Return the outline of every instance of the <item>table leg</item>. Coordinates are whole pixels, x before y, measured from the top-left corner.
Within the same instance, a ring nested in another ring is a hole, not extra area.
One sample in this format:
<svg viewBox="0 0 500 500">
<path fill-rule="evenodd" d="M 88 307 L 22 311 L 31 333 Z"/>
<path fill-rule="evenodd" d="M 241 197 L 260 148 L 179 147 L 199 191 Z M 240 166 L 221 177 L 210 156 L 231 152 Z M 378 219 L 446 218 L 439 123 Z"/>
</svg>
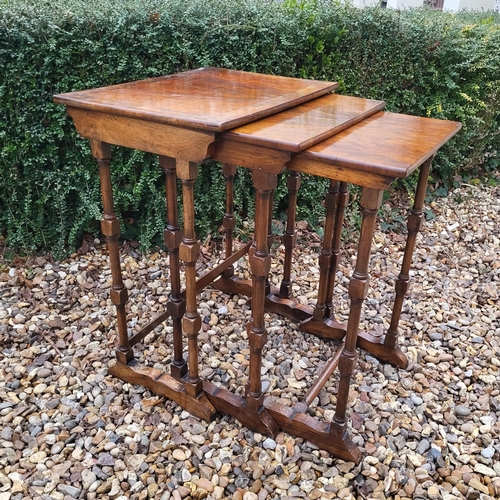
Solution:
<svg viewBox="0 0 500 500">
<path fill-rule="evenodd" d="M 249 381 L 245 389 L 245 397 L 238 396 L 223 388 L 217 387 L 208 381 L 203 381 L 203 387 L 207 396 L 214 406 L 220 411 L 231 414 L 247 427 L 261 433 L 276 436 L 279 430 L 278 426 L 264 406 L 264 395 L 262 391 L 261 373 L 262 351 L 267 341 L 267 334 L 264 317 L 264 307 L 266 296 L 266 286 L 271 264 L 271 259 L 268 248 L 268 239 L 269 219 L 272 215 L 271 207 L 272 193 L 277 183 L 277 175 L 253 169 L 252 173 L 256 194 L 255 226 L 253 243 L 248 252 L 252 275 L 252 286 L 245 291 L 252 293 L 252 319 L 247 325 L 248 340 L 250 348 Z M 227 280 L 223 283 L 228 284 L 232 280 Z"/>
<path fill-rule="evenodd" d="M 151 330 L 171 315 L 174 320 L 174 359 L 171 370 L 171 375 L 154 368 L 142 365 L 133 358 L 132 350 L 125 351 L 129 343 L 127 336 L 124 307 L 126 300 L 126 289 L 122 292 L 117 242 L 119 227 L 112 211 L 112 203 L 109 179 L 109 161 L 99 161 L 100 158 L 110 158 L 102 153 L 98 142 L 93 148 L 94 155 L 98 160 L 101 167 L 101 180 L 106 199 L 105 207 L 106 233 L 113 233 L 109 250 L 112 265 L 113 289 L 117 290 L 120 301 L 117 305 L 118 316 L 125 326 L 125 336 L 120 335 L 120 347 L 117 353 L 118 362 L 109 368 L 109 373 L 126 382 L 141 385 L 160 395 L 177 402 L 180 406 L 199 418 L 210 420 L 215 416 L 216 411 L 202 390 L 202 384 L 198 376 L 197 337 L 196 324 L 202 325 L 196 310 L 196 279 L 194 266 L 196 261 L 197 249 L 194 231 L 194 203 L 192 195 L 192 189 L 197 170 L 197 166 L 184 161 L 177 165 L 172 158 L 160 157 L 160 165 L 165 170 L 168 211 L 165 241 L 170 253 L 170 260 L 172 285 L 172 295 L 167 305 L 167 314 L 161 314 L 147 330 Z M 181 244 L 182 231 L 178 228 L 176 198 L 176 170 L 185 181 L 184 205 L 186 227 L 189 229 Z M 188 334 L 189 362 L 189 379 L 181 378 L 187 369 L 182 354 L 182 333 L 179 329 L 181 313 L 185 308 L 186 312 L 182 320 L 182 326 Z M 180 286 L 179 257 L 186 261 L 187 305 L 184 307 Z M 114 230 L 110 231 L 108 226 L 113 226 Z M 131 359 L 126 359 L 129 351 Z M 140 332 L 139 339 L 145 336 Z"/>
<path fill-rule="evenodd" d="M 267 242 L 268 253 L 269 252 L 274 242 L 275 237 L 272 230 L 272 222 L 274 203 L 274 190 L 272 190 L 269 199 L 269 208 Z M 265 294 L 266 298 L 271 292 L 271 282 L 268 275 L 266 277 Z"/>
<path fill-rule="evenodd" d="M 223 172 L 226 182 L 226 204 L 223 222 L 225 237 L 225 260 L 229 259 L 234 255 L 233 242 L 233 235 L 235 226 L 234 205 L 234 177 L 236 173 L 236 166 L 227 163 L 223 163 Z M 226 269 L 225 269 L 216 281 L 210 284 L 215 288 L 229 294 L 239 294 L 251 296 L 251 282 L 248 280 L 243 280 L 234 275 L 234 263 Z M 252 240 L 251 246 L 247 253 L 251 254 L 254 250 L 254 243 Z"/>
<path fill-rule="evenodd" d="M 432 160 L 432 158 L 424 163 L 420 170 L 418 183 L 413 208 L 408 218 L 407 225 L 408 234 L 406 243 L 401 271 L 396 282 L 396 295 L 392 313 L 391 322 L 385 338 L 384 345 L 394 349 L 397 345 L 398 327 L 404 299 L 409 287 L 410 281 L 409 273 L 417 235 L 422 226 L 423 220 L 423 208 L 428 179 Z"/>
<path fill-rule="evenodd" d="M 311 317 L 313 310 L 311 307 L 302 305 L 294 301 L 292 295 L 292 284 L 291 280 L 292 260 L 293 249 L 296 243 L 296 231 L 295 227 L 296 215 L 297 195 L 300 184 L 300 173 L 294 171 L 290 171 L 288 176 L 287 183 L 289 198 L 288 202 L 286 231 L 282 238 L 283 243 L 285 247 L 285 253 L 283 279 L 279 288 L 269 287 L 266 288 L 266 294 L 265 307 L 268 311 L 286 316 L 295 321 L 300 322 Z"/>
<path fill-rule="evenodd" d="M 345 336 L 346 324 L 337 322 L 332 317 L 333 310 L 332 299 L 336 273 L 338 265 L 340 249 L 340 238 L 343 220 L 343 216 L 348 197 L 347 183 L 331 180 L 328 192 L 325 198 L 326 217 L 322 251 L 319 258 L 320 272 L 317 303 L 311 316 L 303 321 L 300 325 L 301 330 L 323 338 L 340 341 Z"/>
<path fill-rule="evenodd" d="M 261 408 L 263 400 L 261 384 L 261 370 L 262 350 L 267 341 L 267 333 L 264 318 L 264 305 L 266 294 L 266 281 L 270 270 L 271 260 L 268 250 L 268 220 L 271 215 L 270 210 L 270 200 L 277 183 L 277 175 L 254 170 L 252 174 L 256 191 L 256 199 L 254 239 L 255 245 L 254 251 L 250 255 L 250 262 L 252 273 L 252 317 L 251 322 L 247 324 L 247 328 L 250 350 L 249 380 L 246 391 L 247 397 L 247 405 L 250 410 L 256 412 Z"/>
<path fill-rule="evenodd" d="M 339 363 L 340 377 L 336 408 L 330 431 L 338 439 L 345 439 L 346 427 L 346 411 L 351 379 L 355 366 L 357 357 L 356 346 L 358 335 L 362 306 L 368 292 L 369 282 L 368 269 L 371 247 L 376 220 L 377 212 L 381 204 L 383 191 L 370 188 L 363 188 L 361 200 L 362 222 L 355 269 L 349 285 L 350 309 L 345 340 L 345 346 L 342 352 Z"/>
<path fill-rule="evenodd" d="M 323 244 L 322 250 L 319 259 L 320 272 L 317 302 L 314 310 L 313 319 L 318 320 L 323 320 L 327 314 L 327 309 L 326 305 L 328 294 L 330 281 L 329 279 L 332 262 L 332 247 L 335 223 L 335 212 L 337 208 L 339 193 L 339 182 L 331 179 L 329 189 L 325 199 L 326 217 Z M 329 298 L 330 306 L 332 300 L 330 294 Z"/>
<path fill-rule="evenodd" d="M 225 258 L 229 259 L 233 252 L 233 234 L 235 226 L 234 205 L 234 177 L 236 173 L 236 166 L 225 163 L 223 165 L 223 171 L 226 182 L 226 208 L 223 221 L 223 225 L 225 233 Z M 231 278 L 234 274 L 234 266 L 231 266 L 223 272 L 222 276 L 225 278 Z"/>
<path fill-rule="evenodd" d="M 177 199 L 176 166 L 176 162 L 174 158 L 159 156 L 160 166 L 164 171 L 165 175 L 167 214 L 167 226 L 164 232 L 164 239 L 169 255 L 169 260 L 171 287 L 171 294 L 167 306 L 167 310 L 172 318 L 173 330 L 173 342 L 174 354 L 170 370 L 172 376 L 179 380 L 187 373 L 187 364 L 183 357 L 182 318 L 186 310 L 186 303 L 181 293 L 179 250 L 180 245 L 182 241 L 183 233 L 179 225 Z"/>
<path fill-rule="evenodd" d="M 369 332 L 363 332 L 358 339 L 358 346 L 366 350 L 381 360 L 403 368 L 408 367 L 408 360 L 405 354 L 401 350 L 397 343 L 398 327 L 404 299 L 409 287 L 410 281 L 409 272 L 417 235 L 422 225 L 423 219 L 423 207 L 432 158 L 424 163 L 421 168 L 413 207 L 408 219 L 408 235 L 406 243 L 401 271 L 396 282 L 395 288 L 396 294 L 389 328 L 385 336 L 375 335 Z"/>
<path fill-rule="evenodd" d="M 340 182 L 339 187 L 339 191 L 337 199 L 335 217 L 335 224 L 333 232 L 332 247 L 329 272 L 328 277 L 328 283 L 326 297 L 328 301 L 326 304 L 326 314 L 330 317 L 332 317 L 334 312 L 333 307 L 333 292 L 335 283 L 336 273 L 337 272 L 340 258 L 340 242 L 345 210 L 349 200 L 348 182 Z"/>
<path fill-rule="evenodd" d="M 266 278 L 266 295 L 265 304 L 266 310 L 287 316 L 297 321 L 301 321 L 310 317 L 312 313 L 312 309 L 294 302 L 291 297 L 291 280 L 292 254 L 296 239 L 295 223 L 297 194 L 300 184 L 300 173 L 291 170 L 287 182 L 289 193 L 289 200 L 287 214 L 287 228 L 282 240 L 285 246 L 284 276 L 280 289 L 272 287 Z M 231 275 L 233 279 L 227 279 L 224 273 L 221 278 L 213 285 L 218 289 L 227 293 L 242 294 L 248 296 L 252 295 L 252 286 L 250 281 L 239 279 Z M 268 247 L 273 244 L 272 225 L 273 196 L 269 196 L 269 212 L 268 229 L 267 233 Z M 248 254 L 250 261 L 255 251 L 255 242 L 254 240 Z"/>
<path fill-rule="evenodd" d="M 125 307 L 128 299 L 128 293 L 123 283 L 120 261 L 118 242 L 120 234 L 120 225 L 114 211 L 113 196 L 111 184 L 110 169 L 111 148 L 109 144 L 95 140 L 91 140 L 91 145 L 92 153 L 98 164 L 99 169 L 101 189 L 103 205 L 103 218 L 101 222 L 101 231 L 106 236 L 112 277 L 112 284 L 110 292 L 110 297 L 116 308 L 117 316 L 117 323 L 119 342 L 119 346 L 116 352 L 116 356 L 119 362 L 126 364 L 134 359 L 134 354 L 129 342 Z"/>
<path fill-rule="evenodd" d="M 194 190 L 194 184 L 197 176 L 198 168 L 197 164 L 184 160 L 178 160 L 176 167 L 177 176 L 181 179 L 182 186 L 183 202 L 184 233 L 179 252 L 180 258 L 185 263 L 186 297 L 186 311 L 182 319 L 182 327 L 188 338 L 188 369 L 187 380 L 185 385 L 186 391 L 190 396 L 197 396 L 202 390 L 202 383 L 199 377 L 198 348 L 198 334 L 201 327 L 201 318 L 197 310 L 196 295 L 196 262 L 199 255 L 200 246 L 195 233 Z"/>
<path fill-rule="evenodd" d="M 296 215 L 297 195 L 301 180 L 300 173 L 292 170 L 289 173 L 287 180 L 288 196 L 287 222 L 285 234 L 283 235 L 282 240 L 285 247 L 285 253 L 283 277 L 278 296 L 284 298 L 290 298 L 292 295 L 291 270 L 292 266 L 292 253 L 296 243 L 296 228 L 295 230 Z"/>
<path fill-rule="evenodd" d="M 356 349 L 362 305 L 367 294 L 369 281 L 368 272 L 369 260 L 377 213 L 381 203 L 383 192 L 375 189 L 363 188 L 361 203 L 363 218 L 360 234 L 356 264 L 349 288 L 350 310 L 344 344 L 330 361 L 306 395 L 303 401 L 290 408 L 273 401 L 266 401 L 266 407 L 273 418 L 283 430 L 303 436 L 345 460 L 351 460 L 357 463 L 361 458 L 360 451 L 353 442 L 347 430 L 346 412 L 351 379 L 357 359 Z M 330 424 L 319 423 L 309 416 L 305 411 L 338 364 L 340 377 L 335 414 Z M 314 331 L 324 321 L 316 321 L 312 318 L 300 325 L 302 330 L 308 323 Z M 332 320 L 325 318 L 332 339 L 334 334 L 341 338 L 344 333 L 331 327 Z M 332 221 L 330 220 L 325 231 L 326 249 L 328 254 L 328 244 L 332 230 Z M 336 186 L 332 184 L 330 193 L 335 194 Z M 334 203 L 331 198 L 327 203 L 330 209 Z M 326 273 L 322 273 L 324 282 Z M 320 293 L 324 296 L 324 287 Z"/>
</svg>

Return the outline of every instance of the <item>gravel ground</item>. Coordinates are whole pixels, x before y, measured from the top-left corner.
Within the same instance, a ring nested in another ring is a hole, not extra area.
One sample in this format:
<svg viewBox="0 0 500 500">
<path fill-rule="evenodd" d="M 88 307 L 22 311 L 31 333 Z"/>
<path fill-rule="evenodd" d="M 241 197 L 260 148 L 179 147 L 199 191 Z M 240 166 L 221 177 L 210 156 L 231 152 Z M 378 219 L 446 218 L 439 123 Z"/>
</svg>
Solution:
<svg viewBox="0 0 500 500">
<path fill-rule="evenodd" d="M 359 465 L 338 460 L 305 440 L 281 432 L 275 440 L 248 430 L 232 418 L 221 416 L 211 423 L 198 420 L 170 402 L 142 388 L 121 382 L 106 374 L 117 338 L 109 294 L 110 272 L 104 247 L 97 241 L 62 263 L 40 257 L 14 264 L 0 260 L 0 500 L 75 499 L 251 499 L 279 498 L 342 499 L 500 499 L 500 306 L 500 188 L 463 185 L 445 198 L 436 200 L 426 207 L 430 216 L 419 238 L 414 258 L 414 282 L 404 306 L 400 330 L 402 347 L 412 362 L 409 370 L 395 369 L 361 352 L 353 382 L 349 407 L 353 439 L 362 448 L 363 458 Z M 251 312 L 245 297 L 206 290 L 198 296 L 203 325 L 200 340 L 201 374 L 216 383 L 240 392 L 248 373 L 248 351 L 244 326 Z M 268 393 L 287 405 L 299 400 L 319 368 L 335 350 L 335 346 L 302 333 L 288 320 L 273 315 L 266 317 L 270 333 L 262 370 Z M 129 325 L 134 330 L 161 310 L 169 292 L 167 256 L 161 252 L 142 257 L 127 245 L 123 249 L 124 280 L 130 292 L 129 310 L 138 318 Z M 371 261 L 372 281 L 362 327 L 385 331 L 404 237 L 387 230 L 377 232 Z M 295 293 L 301 303 L 315 304 L 319 239 L 299 223 L 302 252 L 296 252 Z M 146 338 L 139 359 L 160 370 L 168 370 L 171 330 L 168 323 Z M 335 312 L 341 320 L 348 312 L 347 287 L 355 253 L 352 243 L 345 243 L 339 273 Z M 326 421 L 332 417 L 336 396 L 335 375 L 312 405 L 310 413 Z M 213 264 L 203 252 L 200 273 Z M 242 261 L 239 273 L 248 275 L 247 263 Z"/>
</svg>

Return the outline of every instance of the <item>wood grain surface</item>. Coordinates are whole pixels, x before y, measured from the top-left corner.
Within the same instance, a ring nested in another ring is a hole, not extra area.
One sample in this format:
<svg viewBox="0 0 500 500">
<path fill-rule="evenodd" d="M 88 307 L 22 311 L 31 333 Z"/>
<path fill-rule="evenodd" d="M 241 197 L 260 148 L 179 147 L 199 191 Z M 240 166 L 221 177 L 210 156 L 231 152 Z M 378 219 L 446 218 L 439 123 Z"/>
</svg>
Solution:
<svg viewBox="0 0 500 500">
<path fill-rule="evenodd" d="M 385 107 L 385 102 L 374 100 L 330 94 L 305 103 L 282 112 L 242 126 L 223 134 L 223 139 L 227 139 L 294 152 L 299 152 L 320 142 L 348 128 Z"/>
<path fill-rule="evenodd" d="M 312 147 L 296 156 L 289 165 L 291 169 L 325 177 L 336 178 L 366 186 L 370 175 L 392 178 L 403 178 L 408 176 L 426 160 L 435 154 L 439 148 L 461 129 L 461 123 L 386 112 L 378 112 L 359 123 Z M 356 179 L 348 178 L 356 174 Z M 340 167 L 343 172 L 336 172 Z"/>
<path fill-rule="evenodd" d="M 98 111 L 114 115 L 146 119 L 153 122 L 172 124 L 179 126 L 216 131 L 227 130 L 297 105 L 332 91 L 337 87 L 337 83 L 292 78 L 216 68 L 202 68 L 187 72 L 123 84 L 56 95 L 53 101 L 70 106 Z"/>
</svg>

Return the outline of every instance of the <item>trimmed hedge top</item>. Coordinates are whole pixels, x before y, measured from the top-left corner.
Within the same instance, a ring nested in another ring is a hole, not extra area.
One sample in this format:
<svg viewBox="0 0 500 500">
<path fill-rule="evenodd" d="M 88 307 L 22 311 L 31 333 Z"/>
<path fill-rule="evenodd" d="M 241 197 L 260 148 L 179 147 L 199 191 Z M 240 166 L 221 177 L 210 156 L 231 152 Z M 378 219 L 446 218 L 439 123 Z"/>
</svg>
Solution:
<svg viewBox="0 0 500 500">
<path fill-rule="evenodd" d="M 75 248 L 84 232 L 97 232 L 100 215 L 100 194 L 95 166 L 87 142 L 79 138 L 63 106 L 52 103 L 53 94 L 142 79 L 209 65 L 290 76 L 340 81 L 340 93 L 386 100 L 388 110 L 462 121 L 464 130 L 444 148 L 435 162 L 434 176 L 448 183 L 456 174 L 482 167 L 487 170 L 497 168 L 499 147 L 500 23 L 498 14 L 449 14 L 422 9 L 402 11 L 373 8 L 357 9 L 333 0 L 318 1 L 190 0 L 164 0 L 36 1 L 19 0 L 0 6 L 0 209 L 0 227 L 12 248 L 29 252 L 51 252 L 59 256 Z M 113 166 L 115 203 L 125 237 L 138 239 L 145 246 L 158 242 L 163 228 L 165 207 L 160 169 L 152 155 L 115 148 Z M 201 169 L 196 196 L 200 235 L 218 227 L 224 204 L 224 178 L 209 178 L 208 169 Z M 304 183 L 301 193 L 302 217 L 317 216 L 324 183 L 313 180 Z M 250 183 L 243 171 L 237 184 L 237 211 L 242 218 L 253 209 L 248 203 Z M 286 193 L 282 186 L 276 191 L 278 206 Z"/>
</svg>

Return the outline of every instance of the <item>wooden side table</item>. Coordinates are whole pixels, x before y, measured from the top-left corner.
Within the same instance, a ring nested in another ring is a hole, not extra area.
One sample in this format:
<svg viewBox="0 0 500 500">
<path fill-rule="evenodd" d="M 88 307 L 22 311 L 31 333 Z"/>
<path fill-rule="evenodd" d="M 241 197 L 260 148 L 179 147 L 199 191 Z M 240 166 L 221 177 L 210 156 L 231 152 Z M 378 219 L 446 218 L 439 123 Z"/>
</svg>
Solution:
<svg viewBox="0 0 500 500">
<path fill-rule="evenodd" d="M 430 159 L 437 149 L 460 128 L 456 123 L 380 113 L 384 102 L 324 94 L 335 88 L 335 84 L 244 73 L 210 68 L 146 81 L 55 96 L 55 100 L 66 105 L 80 134 L 89 139 L 99 166 L 104 208 L 102 232 L 107 236 L 113 281 L 111 295 L 117 309 L 119 340 L 116 363 L 109 371 L 123 380 L 142 385 L 173 400 L 193 414 L 209 420 L 217 410 L 232 414 L 248 427 L 274 436 L 280 428 L 302 436 L 343 459 L 359 461 L 360 453 L 347 432 L 346 410 L 350 380 L 356 362 L 356 343 L 381 358 L 404 367 L 406 360 L 397 346 L 397 325 L 407 284 L 411 254 L 420 222 Z M 165 242 L 170 254 L 171 295 L 166 310 L 130 339 L 127 334 L 126 311 L 127 293 L 122 281 L 118 251 L 119 223 L 114 213 L 109 167 L 110 143 L 157 153 L 166 176 L 167 220 Z M 370 334 L 358 334 L 362 304 L 368 288 L 368 265 L 372 235 L 383 190 L 396 178 L 406 176 L 423 163 L 402 271 L 399 279 L 391 329 L 383 340 Z M 222 290 L 252 295 L 252 319 L 247 327 L 250 349 L 249 380 L 244 398 L 199 378 L 197 337 L 201 324 L 196 303 L 196 293 L 211 283 Z M 344 342 L 300 403 L 291 409 L 265 398 L 261 386 L 260 369 L 263 349 L 268 339 L 263 316 L 265 308 L 296 318 L 306 332 Z M 290 292 L 296 197 L 301 172 L 332 179 L 326 201 L 327 213 L 317 305 L 313 310 L 296 305 Z M 224 162 L 228 196 L 224 221 L 227 236 L 225 261 L 197 281 L 195 268 L 199 247 L 194 230 L 194 185 L 198 163 L 208 157 Z M 331 299 L 337 262 L 342 214 L 346 203 L 348 181 L 363 186 L 362 203 L 363 219 L 356 266 L 349 290 L 351 306 L 347 325 L 336 322 L 332 315 Z M 271 262 L 269 244 L 272 198 L 278 175 L 289 168 L 290 207 L 285 238 L 286 254 L 284 277 L 280 290 L 272 290 L 267 280 Z M 233 253 L 232 181 L 236 164 L 251 169 L 256 191 L 255 237 L 253 242 Z M 171 316 L 174 333 L 174 357 L 169 375 L 140 365 L 133 355 L 133 346 Z M 341 375 L 335 419 L 328 425 L 317 421 L 304 412 L 337 366 Z M 232 265 L 248 251 L 253 275 L 252 284 L 234 279 Z M 181 231 L 177 215 L 176 177 L 182 180 L 184 227 Z M 186 291 L 180 289 L 180 259 L 185 263 Z M 188 340 L 188 361 L 183 360 L 183 332 Z M 388 133 L 394 138 L 387 143 Z"/>
<path fill-rule="evenodd" d="M 112 370 L 118 377 L 120 366 L 137 366 L 134 382 L 142 384 L 174 400 L 200 418 L 211 419 L 215 413 L 215 409 L 203 392 L 198 370 L 198 347 L 197 338 L 201 321 L 196 305 L 196 292 L 232 264 L 228 261 L 197 285 L 195 265 L 200 250 L 194 228 L 194 186 L 199 163 L 209 157 L 218 133 L 294 106 L 328 93 L 337 87 L 337 83 L 297 79 L 214 68 L 203 68 L 174 75 L 107 87 L 56 95 L 54 101 L 65 105 L 80 135 L 90 140 L 93 155 L 99 166 L 104 213 L 100 228 L 107 239 L 112 275 L 111 298 L 116 307 L 118 323 L 119 346 L 116 352 L 117 364 Z M 140 332 L 129 338 L 127 331 L 126 305 L 128 297 L 122 278 L 118 245 L 120 226 L 114 211 L 110 169 L 111 145 L 118 145 L 158 154 L 166 177 L 167 225 L 164 236 L 170 256 L 172 291 L 165 313 L 158 316 Z M 147 369 L 143 370 L 134 359 L 133 347 L 170 316 L 174 330 L 174 358 L 170 375 L 150 374 Z M 182 182 L 184 226 L 182 231 L 178 222 L 176 177 Z M 180 259 L 185 263 L 186 291 L 181 292 L 180 273 Z M 188 363 L 183 359 L 183 331 L 188 339 Z"/>
<path fill-rule="evenodd" d="M 461 123 L 383 112 L 378 112 L 301 153 L 294 156 L 288 166 L 291 178 L 295 178 L 301 173 L 324 177 L 331 180 L 325 203 L 327 214 L 323 247 L 320 257 L 320 276 L 317 302 L 314 310 L 294 303 L 288 280 L 293 242 L 293 233 L 285 234 L 285 275 L 280 289 L 268 290 L 266 306 L 271 310 L 288 316 L 299 322 L 299 328 L 322 338 L 343 341 L 336 354 L 325 366 L 301 402 L 290 408 L 270 399 L 264 400 L 264 405 L 279 427 L 291 433 L 300 435 L 346 460 L 359 460 L 360 456 L 347 434 L 346 410 L 350 383 L 357 357 L 356 344 L 380 359 L 405 368 L 408 361 L 397 345 L 398 326 L 404 298 L 409 286 L 411 261 L 417 235 L 423 220 L 423 206 L 432 158 L 440 147 L 461 129 Z M 372 332 L 358 332 L 362 306 L 368 290 L 369 280 L 368 265 L 377 213 L 381 204 L 383 192 L 396 178 L 404 178 L 420 167 L 419 178 L 413 207 L 408 219 L 408 234 L 401 271 L 396 282 L 396 293 L 390 325 L 386 335 L 380 336 Z M 347 203 L 347 182 L 362 186 L 361 209 L 363 218 L 360 234 L 355 269 L 349 285 L 350 309 L 347 325 L 338 323 L 333 316 L 332 295 L 338 262 L 340 234 L 344 209 Z M 337 366 L 341 372 L 335 414 L 331 423 L 319 422 L 305 412 Z M 223 290 L 248 293 L 249 284 L 236 279 L 222 277 L 214 285 Z M 232 137 L 264 128 L 258 125 L 271 120 L 265 119 L 227 133 Z M 295 210 L 294 194 L 289 209 L 289 220 Z M 259 221 L 256 216 L 256 242 L 259 234 Z M 273 136 L 268 133 L 265 140 L 272 140 Z M 286 135 L 282 128 L 279 135 Z M 210 395 L 210 387 L 205 390 Z M 328 100 L 331 96 L 319 100 Z M 264 238 L 264 227 L 261 232 Z"/>
<path fill-rule="evenodd" d="M 197 337 L 202 323 L 196 307 L 196 291 L 223 271 L 231 262 L 224 264 L 197 286 L 195 265 L 200 251 L 194 228 L 194 188 L 199 163 L 209 157 L 218 133 L 297 105 L 325 94 L 336 88 L 336 83 L 305 80 L 214 68 L 204 68 L 174 75 L 90 90 L 58 95 L 54 97 L 55 102 L 65 104 L 81 136 L 90 139 L 92 152 L 99 166 L 104 213 L 100 228 L 107 239 L 113 282 L 110 296 L 117 309 L 119 346 L 116 352 L 117 364 L 111 371 L 120 377 L 120 367 L 137 366 L 134 382 L 142 384 L 174 400 L 200 418 L 211 418 L 216 411 L 204 394 L 198 371 L 198 348 Z M 128 298 L 122 278 L 118 247 L 120 225 L 114 211 L 109 164 L 111 155 L 111 144 L 142 150 L 160 155 L 160 166 L 165 170 L 168 213 L 164 240 L 170 255 L 172 291 L 166 311 L 133 337 L 128 338 L 125 306 Z M 174 358 L 170 375 L 151 374 L 134 360 L 133 346 L 171 315 L 174 327 Z M 182 181 L 184 227 L 181 231 L 178 220 L 176 177 Z M 179 259 L 185 262 L 186 274 L 186 295 L 181 292 Z M 188 363 L 183 358 L 183 331 L 187 335 L 189 348 Z"/>
<path fill-rule="evenodd" d="M 417 235 L 423 223 L 423 206 L 432 159 L 439 148 L 461 129 L 461 123 L 385 112 L 378 112 L 360 123 L 296 156 L 289 167 L 298 171 L 331 179 L 331 185 L 335 186 L 340 180 L 340 185 L 347 182 L 363 187 L 361 204 L 363 209 L 363 219 L 368 218 L 370 209 L 379 209 L 379 201 L 372 207 L 364 201 L 372 190 L 379 196 L 395 179 L 407 177 L 419 167 L 420 171 L 413 206 L 407 222 L 408 233 L 401 270 L 396 283 L 396 294 L 390 326 L 385 336 L 381 337 L 373 333 L 363 331 L 358 338 L 358 345 L 383 361 L 406 368 L 408 361 L 397 345 L 398 325 L 404 298 L 408 290 L 410 266 Z M 302 324 L 305 330 L 324 338 L 340 338 L 328 314 L 331 310 L 323 300 L 319 300 L 312 318 Z M 366 252 L 367 238 L 365 243 L 360 239 L 358 254 Z M 332 264 L 328 269 L 327 276 L 331 277 L 336 265 Z M 331 285 L 323 274 L 323 283 L 330 289 Z M 364 269 L 354 274 L 365 274 Z M 328 250 L 323 249 L 323 254 L 328 255 Z M 318 309 L 327 312 L 318 314 Z M 320 291 L 322 286 L 320 278 Z"/>
<path fill-rule="evenodd" d="M 461 129 L 461 123 L 384 112 L 380 111 L 369 116 L 325 140 L 292 157 L 288 164 L 290 196 L 287 230 L 284 236 L 285 256 L 283 281 L 279 289 L 266 288 L 264 281 L 268 268 L 259 275 L 260 269 L 254 270 L 255 255 L 260 249 L 260 259 L 267 259 L 269 212 L 267 198 L 260 199 L 257 188 L 257 209 L 255 219 L 255 252 L 251 259 L 253 278 L 252 283 L 224 274 L 212 285 L 225 292 L 251 295 L 254 330 L 247 329 L 251 348 L 249 385 L 257 391 L 260 381 L 261 343 L 252 340 L 252 334 L 261 338 L 265 336 L 263 325 L 256 322 L 265 309 L 293 318 L 302 330 L 322 338 L 343 341 L 335 356 L 328 362 L 300 403 L 291 408 L 265 398 L 263 404 L 272 418 L 281 429 L 306 438 L 341 458 L 358 461 L 361 456 L 348 435 L 346 413 L 350 382 L 356 362 L 356 344 L 380 359 L 405 368 L 409 362 L 397 344 L 397 331 L 404 298 L 409 286 L 409 272 L 417 234 L 423 221 L 423 206 L 432 158 L 440 147 Z M 404 178 L 420 167 L 420 171 L 414 204 L 408 220 L 408 234 L 401 271 L 396 282 L 396 294 L 390 326 L 386 335 L 381 336 L 371 332 L 359 332 L 362 305 L 368 291 L 369 281 L 368 265 L 374 228 L 384 192 L 396 178 Z M 316 308 L 302 306 L 293 300 L 290 283 L 291 260 L 295 237 L 293 225 L 300 172 L 330 179 L 330 186 L 325 202 L 327 214 L 323 247 L 319 260 L 320 272 Z M 230 161 L 243 143 L 246 157 L 253 157 L 252 148 L 275 147 L 294 151 L 303 140 L 304 131 L 296 124 L 314 105 L 323 110 L 341 96 L 331 95 L 227 132 L 215 145 L 214 158 L 223 161 Z M 347 324 L 340 323 L 333 317 L 332 296 L 339 257 L 340 236 L 344 210 L 347 204 L 347 183 L 362 186 L 361 209 L 363 217 L 359 240 L 356 264 L 349 288 L 350 310 Z M 341 372 L 335 416 L 332 422 L 327 424 L 318 421 L 305 412 L 336 368 Z M 215 407 L 238 417 L 238 409 L 248 403 L 250 393 L 239 401 L 233 394 L 231 403 L 220 404 L 222 390 L 204 381 L 205 391 Z M 260 191 L 267 193 L 275 184 L 274 170 L 268 166 L 268 177 Z M 262 175 L 259 170 L 253 170 L 254 179 Z M 252 356 L 254 352 L 255 367 L 252 371 Z"/>
</svg>

